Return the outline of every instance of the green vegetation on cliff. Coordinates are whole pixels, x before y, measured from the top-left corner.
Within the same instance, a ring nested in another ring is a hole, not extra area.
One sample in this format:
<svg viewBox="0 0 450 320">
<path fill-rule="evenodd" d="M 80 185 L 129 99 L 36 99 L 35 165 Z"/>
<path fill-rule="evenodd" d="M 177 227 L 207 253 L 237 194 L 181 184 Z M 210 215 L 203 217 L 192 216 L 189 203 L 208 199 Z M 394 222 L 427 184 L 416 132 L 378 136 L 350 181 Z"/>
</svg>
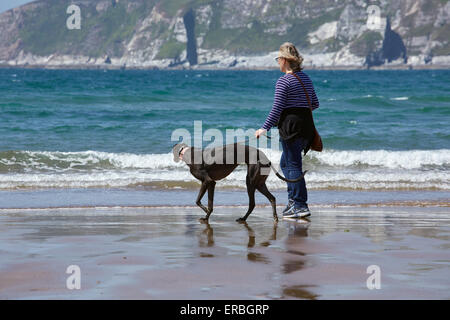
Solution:
<svg viewBox="0 0 450 320">
<path fill-rule="evenodd" d="M 197 48 L 205 50 L 219 50 L 238 55 L 256 55 L 274 51 L 285 41 L 293 42 L 307 53 L 332 53 L 348 49 L 353 56 L 364 57 L 379 49 L 383 39 L 383 32 L 375 32 L 367 29 L 365 25 L 368 18 L 367 1 L 301 0 L 297 1 L 205 0 L 78 0 L 38 0 L 11 12 L 3 13 L 0 19 L 0 49 L 3 54 L 1 59 L 16 59 L 20 52 L 41 56 L 59 55 L 120 58 L 128 55 L 135 60 L 150 58 L 178 60 L 187 47 L 185 41 L 189 29 L 190 39 L 197 39 Z M 448 15 L 448 0 L 418 0 L 414 6 L 407 0 L 380 2 L 382 19 L 389 17 L 404 42 L 408 55 L 450 55 L 450 25 L 446 19 Z M 69 16 L 66 11 L 70 4 L 77 4 L 81 10 L 81 30 L 69 30 L 65 24 Z M 196 22 L 184 27 L 180 21 L 191 8 L 194 13 Z M 308 34 L 316 31 L 315 36 L 310 39 Z M 322 28 L 328 22 L 337 22 Z M 191 49 L 196 47 L 190 41 Z"/>
<path fill-rule="evenodd" d="M 96 57 L 105 55 L 118 56 L 123 55 L 124 44 L 131 39 L 135 31 L 137 21 L 146 15 L 146 5 L 135 10 L 127 11 L 126 3 L 119 3 L 109 6 L 107 10 L 101 14 L 96 11 L 95 5 L 84 6 L 80 4 L 81 12 L 81 29 L 69 30 L 65 24 L 69 15 L 65 12 L 71 1 L 48 1 L 47 5 L 42 5 L 24 15 L 23 27 L 20 31 L 20 36 L 25 51 L 40 55 L 49 55 L 54 53 L 65 54 L 79 54 Z"/>
</svg>

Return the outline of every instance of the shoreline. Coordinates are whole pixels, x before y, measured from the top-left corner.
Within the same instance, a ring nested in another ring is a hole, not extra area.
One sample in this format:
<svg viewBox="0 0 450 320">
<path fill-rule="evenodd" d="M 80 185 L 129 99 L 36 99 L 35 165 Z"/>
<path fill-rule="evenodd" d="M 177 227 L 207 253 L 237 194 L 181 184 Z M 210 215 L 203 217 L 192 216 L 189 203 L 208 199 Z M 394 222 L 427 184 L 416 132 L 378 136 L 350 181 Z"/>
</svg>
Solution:
<svg viewBox="0 0 450 320">
<path fill-rule="evenodd" d="M 59 70 L 148 70 L 172 71 L 176 70 L 209 71 L 276 71 L 280 69 L 276 67 L 253 67 L 249 68 L 241 67 L 208 67 L 208 65 L 203 66 L 189 67 L 180 66 L 174 67 L 132 67 L 111 65 L 107 64 L 103 65 L 25 65 L 16 65 L 0 64 L 0 69 L 30 69 Z M 354 66 L 304 66 L 304 69 L 308 70 L 329 71 L 343 71 L 366 70 L 371 70 L 375 71 L 382 70 L 450 70 L 450 65 L 398 65 L 369 67 L 356 65 Z"/>
<path fill-rule="evenodd" d="M 140 209 L 198 209 L 198 205 L 90 205 L 84 206 L 64 206 L 42 207 L 24 207 L 4 208 L 0 208 L 0 212 L 30 211 L 55 210 L 81 210 L 100 209 L 98 210 L 107 209 Z M 404 208 L 407 207 L 418 208 L 423 207 L 450 208 L 450 200 L 448 201 L 418 201 L 414 202 L 410 201 L 400 202 L 370 203 L 337 204 L 309 204 L 310 208 L 324 209 L 327 208 L 379 208 L 400 207 Z M 247 205 L 241 204 L 237 204 L 235 205 L 215 205 L 213 209 L 228 208 L 247 208 Z M 254 208 L 270 208 L 271 204 L 256 204 Z M 277 209 L 283 209 L 286 205 L 277 204 Z"/>
<path fill-rule="evenodd" d="M 195 204 L 199 189 L 186 190 L 180 189 L 168 189 L 170 190 L 147 188 L 132 189 L 112 188 L 105 188 L 79 189 L 70 189 L 14 190 L 8 191 L 0 190 L 0 212 L 11 209 L 16 210 L 66 208 L 112 208 L 116 207 L 127 208 L 198 208 Z M 321 208 L 332 207 L 376 207 L 391 206 L 396 207 L 401 206 L 424 207 L 428 206 L 439 207 L 450 207 L 450 191 L 366 191 L 308 190 L 308 203 L 313 207 Z M 248 205 L 248 196 L 245 189 L 239 190 L 234 189 L 230 190 L 219 188 L 215 191 L 214 207 L 244 207 Z M 270 190 L 276 198 L 278 207 L 284 206 L 287 199 L 287 194 L 285 190 Z M 270 205 L 267 199 L 259 193 L 255 193 L 256 207 L 265 207 Z M 202 200 L 205 204 L 207 200 L 206 194 Z"/>
</svg>

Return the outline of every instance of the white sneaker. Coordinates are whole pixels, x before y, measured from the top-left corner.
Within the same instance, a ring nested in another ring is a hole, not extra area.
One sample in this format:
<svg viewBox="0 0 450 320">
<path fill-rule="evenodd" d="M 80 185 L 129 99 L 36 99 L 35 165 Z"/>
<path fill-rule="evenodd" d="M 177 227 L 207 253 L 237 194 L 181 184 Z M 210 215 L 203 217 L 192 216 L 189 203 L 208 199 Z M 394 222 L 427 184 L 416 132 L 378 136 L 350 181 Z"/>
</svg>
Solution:
<svg viewBox="0 0 450 320">
<path fill-rule="evenodd" d="M 304 218 L 310 216 L 311 214 L 309 210 L 310 209 L 306 207 L 304 208 L 297 208 L 293 207 L 293 208 L 283 213 L 283 218 Z"/>
</svg>

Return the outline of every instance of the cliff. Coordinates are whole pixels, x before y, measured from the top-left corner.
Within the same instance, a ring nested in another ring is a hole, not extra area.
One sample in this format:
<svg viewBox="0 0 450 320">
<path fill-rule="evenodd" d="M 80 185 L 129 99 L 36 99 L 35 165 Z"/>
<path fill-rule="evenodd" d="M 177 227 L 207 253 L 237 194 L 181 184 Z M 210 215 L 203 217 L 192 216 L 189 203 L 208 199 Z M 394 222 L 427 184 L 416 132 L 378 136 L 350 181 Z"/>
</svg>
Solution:
<svg viewBox="0 0 450 320">
<path fill-rule="evenodd" d="M 183 67 L 204 68 L 269 68 L 277 67 L 273 59 L 280 44 L 286 41 L 294 42 L 303 54 L 306 66 L 325 67 L 357 67 L 377 65 L 450 65 L 450 2 L 446 0 L 418 0 L 374 1 L 352 0 L 342 1 L 326 0 L 101 0 L 39 0 L 0 14 L 0 64 L 9 66 L 84 67 L 126 67 L 149 68 Z M 66 26 L 69 15 L 66 8 L 75 3 L 80 9 L 80 29 L 70 29 Z"/>
</svg>

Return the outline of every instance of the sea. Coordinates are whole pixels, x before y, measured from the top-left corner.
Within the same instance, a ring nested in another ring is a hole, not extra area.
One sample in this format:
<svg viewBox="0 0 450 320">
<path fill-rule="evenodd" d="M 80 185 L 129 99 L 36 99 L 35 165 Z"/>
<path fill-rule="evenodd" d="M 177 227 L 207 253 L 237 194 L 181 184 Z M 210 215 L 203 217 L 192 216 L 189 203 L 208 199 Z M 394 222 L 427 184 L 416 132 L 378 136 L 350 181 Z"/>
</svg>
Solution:
<svg viewBox="0 0 450 320">
<path fill-rule="evenodd" d="M 142 193 L 140 204 L 152 192 L 156 200 L 167 191 L 197 191 L 200 183 L 190 174 L 186 164 L 173 161 L 172 146 L 179 141 L 175 133 L 181 130 L 192 134 L 192 143 L 199 137 L 203 147 L 211 145 L 205 134 L 210 129 L 223 134 L 235 130 L 248 133 L 261 127 L 272 106 L 276 81 L 283 74 L 279 71 L 218 70 L 67 70 L 22 69 L 0 69 L 0 207 L 20 206 L 32 195 L 47 193 L 46 200 L 36 200 L 42 207 L 62 194 L 109 194 L 122 190 L 128 195 Z M 306 70 L 314 85 L 320 104 L 314 115 L 315 125 L 322 137 L 324 148 L 322 152 L 309 151 L 303 158 L 308 190 L 339 193 L 351 198 L 359 192 L 377 193 L 392 194 L 410 192 L 409 200 L 422 197 L 450 201 L 450 70 Z M 245 192 L 245 164 L 216 185 L 225 192 Z M 274 138 L 261 148 L 278 169 L 281 152 Z M 286 190 L 286 184 L 271 173 L 267 181 L 268 188 L 281 193 Z M 249 137 L 236 135 L 235 140 L 249 144 Z M 277 129 L 273 128 L 267 135 L 277 138 Z M 201 124 L 200 137 L 193 126 Z M 96 196 L 92 196 L 86 204 L 95 203 Z M 72 203 L 74 196 L 63 203 Z"/>
</svg>

